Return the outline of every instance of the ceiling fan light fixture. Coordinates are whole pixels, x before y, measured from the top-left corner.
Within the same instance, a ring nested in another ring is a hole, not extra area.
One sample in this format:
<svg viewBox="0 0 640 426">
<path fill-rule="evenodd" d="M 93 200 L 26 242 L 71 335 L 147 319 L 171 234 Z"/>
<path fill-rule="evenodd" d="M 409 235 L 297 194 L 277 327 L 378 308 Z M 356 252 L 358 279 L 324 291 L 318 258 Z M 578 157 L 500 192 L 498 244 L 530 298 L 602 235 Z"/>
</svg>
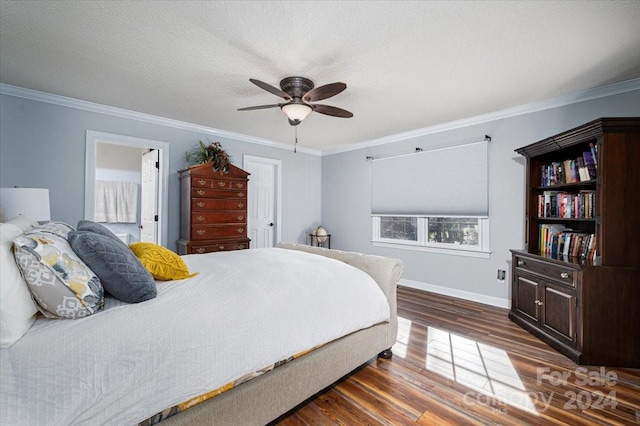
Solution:
<svg viewBox="0 0 640 426">
<path fill-rule="evenodd" d="M 290 120 L 296 122 L 300 122 L 306 118 L 312 111 L 311 107 L 305 104 L 299 103 L 290 103 L 281 107 L 282 110 L 287 116 Z"/>
</svg>

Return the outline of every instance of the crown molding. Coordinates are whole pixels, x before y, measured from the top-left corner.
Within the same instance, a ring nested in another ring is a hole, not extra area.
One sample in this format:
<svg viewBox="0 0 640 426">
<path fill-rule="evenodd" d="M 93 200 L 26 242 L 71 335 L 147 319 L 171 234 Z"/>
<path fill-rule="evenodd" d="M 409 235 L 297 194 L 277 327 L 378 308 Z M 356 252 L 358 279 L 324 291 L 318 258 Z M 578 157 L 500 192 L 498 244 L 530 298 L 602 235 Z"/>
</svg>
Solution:
<svg viewBox="0 0 640 426">
<path fill-rule="evenodd" d="M 461 128 L 530 113 L 613 95 L 640 89 L 640 78 L 630 80 L 570 94 L 518 106 L 480 115 L 405 132 L 341 147 L 332 148 L 322 151 L 322 156 L 330 155 L 397 142 L 422 136 Z"/>
<path fill-rule="evenodd" d="M 252 136 L 223 130 L 196 124 L 152 115 L 124 109 L 76 99 L 48 93 L 0 83 L 0 94 L 11 96 L 87 111 L 169 127 L 184 130 L 197 132 L 270 147 L 279 149 L 292 150 L 292 145 Z M 320 156 L 322 151 L 298 146 L 297 151 L 303 153 Z"/>
<path fill-rule="evenodd" d="M 622 82 L 518 106 L 480 115 L 427 127 L 345 146 L 328 149 L 322 151 L 298 146 L 297 151 L 304 153 L 319 156 L 331 155 L 346 152 L 397 142 L 422 136 L 447 131 L 558 107 L 640 89 L 640 78 Z M 197 132 L 291 151 L 292 145 L 266 139 L 152 115 L 38 91 L 0 83 L 0 94 L 23 98 L 67 107 L 160 125 L 178 129 Z"/>
</svg>

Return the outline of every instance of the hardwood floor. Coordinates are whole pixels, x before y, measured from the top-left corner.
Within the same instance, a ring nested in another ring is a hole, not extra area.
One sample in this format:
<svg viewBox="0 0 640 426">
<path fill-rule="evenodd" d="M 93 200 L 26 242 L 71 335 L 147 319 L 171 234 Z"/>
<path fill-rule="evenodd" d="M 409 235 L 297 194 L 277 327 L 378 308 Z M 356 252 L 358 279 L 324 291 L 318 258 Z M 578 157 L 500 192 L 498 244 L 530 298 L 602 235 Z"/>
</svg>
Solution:
<svg viewBox="0 0 640 426">
<path fill-rule="evenodd" d="M 399 336 L 390 360 L 374 359 L 277 420 L 273 425 L 474 425 L 489 424 L 512 425 L 580 424 L 625 425 L 640 424 L 640 370 L 577 365 L 507 319 L 507 310 L 408 288 L 400 287 L 398 293 Z"/>
</svg>

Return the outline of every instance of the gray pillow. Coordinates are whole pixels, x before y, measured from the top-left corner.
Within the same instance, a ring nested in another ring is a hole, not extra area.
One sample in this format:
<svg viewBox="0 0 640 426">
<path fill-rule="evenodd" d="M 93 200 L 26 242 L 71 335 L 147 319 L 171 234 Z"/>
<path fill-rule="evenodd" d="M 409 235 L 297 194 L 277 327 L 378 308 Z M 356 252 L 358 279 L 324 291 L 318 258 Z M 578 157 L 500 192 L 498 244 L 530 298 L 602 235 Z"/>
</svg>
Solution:
<svg viewBox="0 0 640 426">
<path fill-rule="evenodd" d="M 121 301 L 132 303 L 141 302 L 156 297 L 157 291 L 155 282 L 151 274 L 141 263 L 132 251 L 122 242 L 97 233 L 85 231 L 74 231 L 69 233 L 69 241 L 73 250 L 82 260 L 100 279 L 105 291 Z"/>
<path fill-rule="evenodd" d="M 119 242 L 120 243 L 126 246 L 126 244 L 110 230 L 104 226 L 98 223 L 87 220 L 80 220 L 77 225 L 77 231 L 87 231 L 91 232 L 108 237 Z"/>
</svg>

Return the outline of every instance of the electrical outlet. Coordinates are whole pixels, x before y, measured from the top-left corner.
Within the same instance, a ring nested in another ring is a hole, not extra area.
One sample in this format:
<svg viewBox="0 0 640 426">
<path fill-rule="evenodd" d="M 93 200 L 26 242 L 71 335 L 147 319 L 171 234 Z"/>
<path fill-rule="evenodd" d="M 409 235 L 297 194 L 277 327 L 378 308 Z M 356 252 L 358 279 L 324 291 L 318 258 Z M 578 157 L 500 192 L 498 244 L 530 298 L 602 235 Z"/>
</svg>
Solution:
<svg viewBox="0 0 640 426">
<path fill-rule="evenodd" d="M 498 269 L 497 274 L 497 279 L 501 281 L 504 281 L 506 276 L 506 272 L 507 271 Z"/>
</svg>

